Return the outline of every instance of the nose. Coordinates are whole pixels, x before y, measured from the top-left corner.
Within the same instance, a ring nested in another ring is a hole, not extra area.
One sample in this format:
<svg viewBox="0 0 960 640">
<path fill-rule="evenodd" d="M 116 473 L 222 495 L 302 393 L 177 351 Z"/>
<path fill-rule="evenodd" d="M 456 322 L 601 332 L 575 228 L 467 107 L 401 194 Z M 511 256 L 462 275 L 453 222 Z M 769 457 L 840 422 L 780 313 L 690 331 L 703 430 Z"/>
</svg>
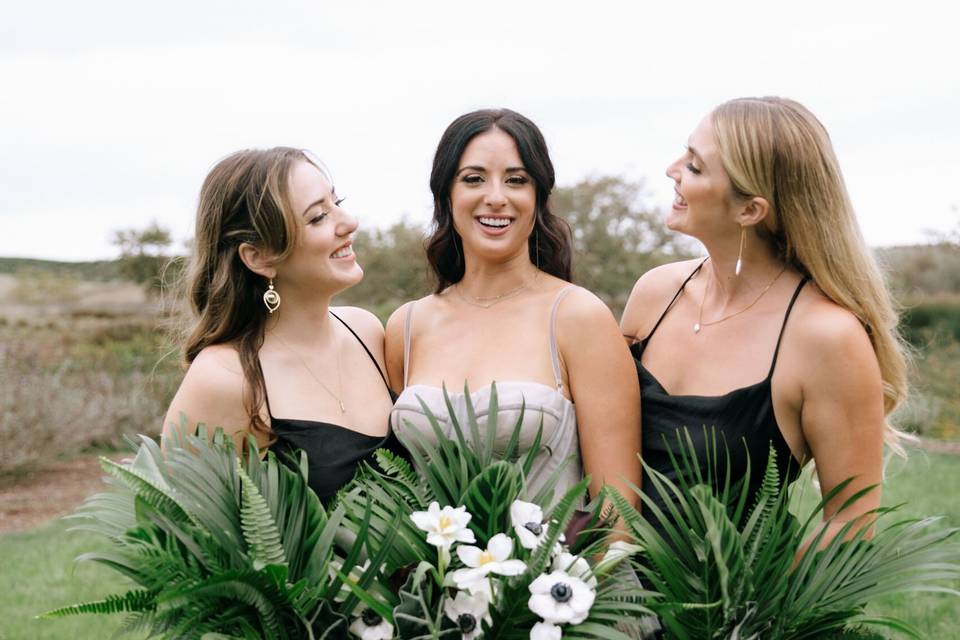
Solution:
<svg viewBox="0 0 960 640">
<path fill-rule="evenodd" d="M 681 173 L 680 169 L 682 158 L 678 158 L 669 165 L 668 166 L 665 173 L 667 177 L 671 178 L 676 182 L 680 182 Z"/>
<path fill-rule="evenodd" d="M 337 224 L 335 230 L 337 235 L 343 237 L 348 236 L 354 232 L 355 232 L 358 227 L 358 223 L 357 219 L 344 210 L 340 209 Z"/>
<path fill-rule="evenodd" d="M 492 208 L 498 208 L 503 207 L 506 203 L 506 197 L 503 185 L 496 181 L 491 181 L 488 183 L 489 187 L 486 191 L 485 198 L 485 203 Z"/>
</svg>

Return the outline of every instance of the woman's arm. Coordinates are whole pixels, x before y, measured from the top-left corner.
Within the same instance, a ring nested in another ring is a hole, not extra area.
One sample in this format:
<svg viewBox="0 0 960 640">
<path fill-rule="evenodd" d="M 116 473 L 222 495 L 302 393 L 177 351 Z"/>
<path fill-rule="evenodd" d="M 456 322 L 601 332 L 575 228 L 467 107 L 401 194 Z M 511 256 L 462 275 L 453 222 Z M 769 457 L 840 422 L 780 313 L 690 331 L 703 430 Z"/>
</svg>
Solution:
<svg viewBox="0 0 960 640">
<path fill-rule="evenodd" d="M 404 325 L 408 306 L 415 303 L 411 301 L 404 304 L 393 312 L 387 322 L 385 333 L 385 357 L 386 371 L 391 387 L 395 393 L 399 394 L 403 390 L 404 384 L 403 374 L 404 368 Z"/>
<path fill-rule="evenodd" d="M 880 484 L 882 480 L 884 418 L 883 387 L 879 366 L 870 341 L 862 325 L 851 313 L 826 300 L 818 299 L 805 311 L 798 335 L 801 389 L 800 424 L 805 441 L 814 458 L 822 494 L 826 495 L 846 479 L 853 477 L 853 481 L 825 506 L 823 525 L 827 528 L 823 544 L 835 537 L 846 523 L 859 518 L 880 505 L 881 493 L 879 486 L 838 514 L 840 508 L 846 500 L 867 486 Z M 873 518 L 865 518 L 852 531 L 871 524 Z M 832 522 L 825 521 L 832 516 Z"/>
<path fill-rule="evenodd" d="M 211 434 L 217 426 L 233 438 L 239 449 L 248 432 L 249 418 L 244 407 L 244 379 L 238 355 L 233 348 L 225 345 L 215 345 L 203 349 L 191 364 L 171 403 L 164 420 L 163 434 L 165 440 L 181 427 L 181 414 L 187 418 L 188 435 L 192 433 L 198 423 L 204 423 Z M 267 443 L 258 443 L 261 447 Z"/>
<path fill-rule="evenodd" d="M 636 495 L 629 488 L 630 483 L 640 486 L 641 469 L 638 457 L 640 449 L 640 396 L 636 370 L 619 328 L 608 308 L 592 293 L 578 287 L 562 301 L 557 321 L 559 347 L 567 374 L 570 393 L 575 403 L 584 472 L 591 476 L 590 491 L 594 497 L 605 482 L 633 501 Z"/>
</svg>

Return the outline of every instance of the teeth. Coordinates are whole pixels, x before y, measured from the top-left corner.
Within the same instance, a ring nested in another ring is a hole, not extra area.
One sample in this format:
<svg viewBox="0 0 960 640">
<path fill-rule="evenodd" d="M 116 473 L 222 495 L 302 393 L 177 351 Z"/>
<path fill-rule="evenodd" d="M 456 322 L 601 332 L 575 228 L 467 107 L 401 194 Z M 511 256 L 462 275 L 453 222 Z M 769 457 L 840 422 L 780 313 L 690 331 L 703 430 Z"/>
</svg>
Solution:
<svg viewBox="0 0 960 640">
<path fill-rule="evenodd" d="M 352 247 L 351 245 L 347 245 L 337 251 L 330 256 L 333 258 L 341 258 L 349 256 L 353 254 Z"/>
<path fill-rule="evenodd" d="M 497 218 L 481 217 L 479 219 L 480 223 L 487 226 L 498 227 L 504 227 L 509 225 L 512 220 L 505 218 Z"/>
<path fill-rule="evenodd" d="M 680 206 L 686 206 L 686 202 L 680 194 L 678 193 L 675 198 L 675 203 Z"/>
</svg>

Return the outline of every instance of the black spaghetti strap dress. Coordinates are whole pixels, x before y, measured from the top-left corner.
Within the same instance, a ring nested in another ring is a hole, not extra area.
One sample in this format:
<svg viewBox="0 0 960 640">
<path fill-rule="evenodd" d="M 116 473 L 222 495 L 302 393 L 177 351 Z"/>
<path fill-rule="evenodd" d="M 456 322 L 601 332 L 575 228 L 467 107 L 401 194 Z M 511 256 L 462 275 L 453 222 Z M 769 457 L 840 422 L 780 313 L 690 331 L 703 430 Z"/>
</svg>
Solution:
<svg viewBox="0 0 960 640">
<path fill-rule="evenodd" d="M 757 383 L 733 390 L 721 396 L 671 395 L 642 363 L 641 359 L 646 346 L 688 282 L 703 267 L 702 262 L 685 280 L 647 337 L 631 346 L 641 387 L 643 483 L 644 492 L 663 510 L 664 500 L 653 488 L 647 465 L 676 483 L 679 478 L 671 461 L 671 453 L 676 457 L 678 453 L 678 430 L 684 439 L 689 435 L 702 477 L 724 480 L 728 471 L 732 483 L 741 482 L 749 471 L 747 506 L 752 506 L 762 481 L 772 443 L 781 480 L 787 485 L 797 477 L 800 468 L 782 435 L 774 414 L 771 384 L 783 335 L 792 309 L 807 279 L 799 283 L 787 307 L 767 376 Z M 718 465 L 708 469 L 709 452 L 716 452 Z"/>
<path fill-rule="evenodd" d="M 323 504 L 327 505 L 340 489 L 352 479 L 360 463 L 364 461 L 373 462 L 373 453 L 378 449 L 384 448 L 404 457 L 407 453 L 390 428 L 384 436 L 371 436 L 333 423 L 289 418 L 276 418 L 270 409 L 269 400 L 265 394 L 265 401 L 271 423 L 271 428 L 277 438 L 270 448 L 280 460 L 290 464 L 299 459 L 299 451 L 305 451 L 308 461 L 308 485 L 318 496 Z M 365 350 L 384 382 L 393 401 L 395 396 L 387 383 L 386 377 L 368 348 L 356 333 L 338 316 L 331 311 L 332 315 L 345 326 Z"/>
</svg>

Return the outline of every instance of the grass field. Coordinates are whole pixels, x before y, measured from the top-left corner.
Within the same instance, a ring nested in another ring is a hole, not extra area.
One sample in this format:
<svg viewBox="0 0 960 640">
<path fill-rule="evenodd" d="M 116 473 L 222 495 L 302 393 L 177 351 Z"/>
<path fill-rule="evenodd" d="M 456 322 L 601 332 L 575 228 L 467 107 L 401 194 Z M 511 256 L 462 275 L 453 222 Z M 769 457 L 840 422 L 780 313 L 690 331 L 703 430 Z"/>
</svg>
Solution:
<svg viewBox="0 0 960 640">
<path fill-rule="evenodd" d="M 67 527 L 63 522 L 55 522 L 32 532 L 0 536 L 0 593 L 5 594 L 0 604 L 0 640 L 53 639 L 69 638 L 79 640 L 109 638 L 122 622 L 122 616 L 106 617 L 80 616 L 57 620 L 34 620 L 37 613 L 68 604 L 101 597 L 124 588 L 124 579 L 102 567 L 84 563 L 76 565 L 71 561 L 79 554 L 98 548 L 100 541 L 90 535 L 66 531 Z M 960 525 L 960 503 L 955 497 L 960 491 L 960 456 L 914 452 L 906 463 L 898 460 L 890 463 L 884 502 L 888 504 L 906 503 L 902 510 L 903 517 L 942 514 L 952 525 Z M 960 598 L 948 595 L 920 593 L 891 597 L 875 603 L 870 610 L 873 614 L 897 616 L 916 626 L 928 638 L 960 638 Z"/>
</svg>

